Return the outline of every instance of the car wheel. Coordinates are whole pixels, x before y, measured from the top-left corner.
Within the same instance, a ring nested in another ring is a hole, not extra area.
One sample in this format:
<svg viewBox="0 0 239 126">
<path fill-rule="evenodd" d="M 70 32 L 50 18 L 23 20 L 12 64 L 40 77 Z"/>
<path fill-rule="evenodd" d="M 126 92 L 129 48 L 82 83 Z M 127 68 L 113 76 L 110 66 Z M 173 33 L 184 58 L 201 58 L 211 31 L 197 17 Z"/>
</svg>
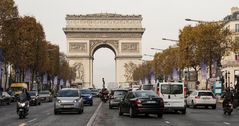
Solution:
<svg viewBox="0 0 239 126">
<path fill-rule="evenodd" d="M 182 114 L 186 114 L 186 108 L 180 112 L 182 112 Z"/>
<path fill-rule="evenodd" d="M 109 109 L 112 109 L 112 107 L 109 103 Z"/>
<path fill-rule="evenodd" d="M 91 101 L 90 106 L 93 106 L 93 102 L 92 103 Z"/>
<path fill-rule="evenodd" d="M 196 108 L 196 106 L 192 100 L 192 107 L 195 108 Z"/>
<path fill-rule="evenodd" d="M 134 118 L 135 116 L 134 110 L 131 106 L 130 109 L 129 113 L 131 118 Z"/>
<path fill-rule="evenodd" d="M 54 109 L 54 113 L 55 115 L 59 114 L 59 112 Z"/>
<path fill-rule="evenodd" d="M 41 105 L 41 102 L 39 102 L 38 105 Z"/>
<path fill-rule="evenodd" d="M 145 113 L 145 117 L 148 117 L 150 115 L 147 113 Z"/>
<path fill-rule="evenodd" d="M 119 107 L 119 116 L 122 116 L 123 114 L 122 109 L 121 111 L 121 107 Z"/>
<path fill-rule="evenodd" d="M 162 115 L 164 114 L 161 113 L 157 114 L 158 119 L 159 118 L 162 118 L 164 116 Z"/>
<path fill-rule="evenodd" d="M 213 104 L 212 109 L 216 109 L 216 105 L 214 105 Z"/>
<path fill-rule="evenodd" d="M 187 102 L 186 100 L 186 107 L 190 107 L 189 106 Z"/>
</svg>

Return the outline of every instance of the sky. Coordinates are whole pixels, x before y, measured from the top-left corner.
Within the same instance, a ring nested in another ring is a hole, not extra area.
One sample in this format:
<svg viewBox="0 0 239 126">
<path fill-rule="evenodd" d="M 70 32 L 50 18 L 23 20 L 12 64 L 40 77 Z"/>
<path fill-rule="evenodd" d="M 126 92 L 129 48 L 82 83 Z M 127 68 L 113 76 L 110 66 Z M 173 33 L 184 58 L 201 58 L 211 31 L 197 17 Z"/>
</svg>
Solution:
<svg viewBox="0 0 239 126">
<path fill-rule="evenodd" d="M 14 0 L 18 8 L 20 15 L 33 16 L 43 25 L 46 36 L 46 40 L 50 41 L 54 44 L 60 45 L 60 51 L 67 53 L 66 52 L 66 48 L 67 44 L 65 35 L 62 29 L 66 25 L 65 16 L 68 14 L 73 14 L 78 15 L 82 14 L 105 13 L 129 14 L 142 15 L 143 19 L 142 24 L 146 30 L 142 38 L 142 54 L 148 54 L 153 55 L 157 51 L 149 49 L 153 47 L 156 48 L 164 49 L 176 43 L 168 41 L 163 41 L 161 38 L 178 39 L 179 30 L 182 29 L 185 25 L 196 24 L 193 22 L 188 22 L 184 20 L 187 18 L 196 19 L 206 21 L 215 21 L 223 19 L 225 16 L 230 14 L 231 7 L 239 7 L 239 0 Z M 114 71 L 115 71 L 114 53 L 110 50 L 105 48 L 97 50 L 94 56 L 94 83 L 102 85 L 101 78 L 104 77 L 106 82 L 113 82 L 115 79 Z M 153 58 L 144 56 L 143 60 L 150 60 Z"/>
</svg>

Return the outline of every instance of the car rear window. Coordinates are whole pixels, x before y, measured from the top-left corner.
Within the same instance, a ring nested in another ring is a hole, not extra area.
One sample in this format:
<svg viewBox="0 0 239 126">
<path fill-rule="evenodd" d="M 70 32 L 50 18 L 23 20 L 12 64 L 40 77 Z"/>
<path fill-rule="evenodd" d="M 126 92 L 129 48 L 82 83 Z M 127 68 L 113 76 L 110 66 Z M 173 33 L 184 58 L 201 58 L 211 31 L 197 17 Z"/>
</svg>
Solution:
<svg viewBox="0 0 239 126">
<path fill-rule="evenodd" d="M 58 97 L 78 97 L 79 95 L 77 90 L 61 90 L 60 92 L 59 90 Z"/>
<path fill-rule="evenodd" d="M 138 91 L 136 92 L 135 93 L 136 97 L 145 98 L 154 97 L 158 97 L 158 96 L 155 92 L 151 91 Z"/>
<path fill-rule="evenodd" d="M 114 96 L 119 97 L 124 97 L 126 95 L 127 91 L 114 91 Z"/>
<path fill-rule="evenodd" d="M 162 84 L 161 87 L 161 93 L 164 94 L 182 94 L 183 92 L 183 86 L 179 84 L 172 84 L 174 85 L 168 84 Z"/>
<path fill-rule="evenodd" d="M 91 94 L 92 93 L 90 89 L 84 89 L 80 90 L 81 94 Z"/>
<path fill-rule="evenodd" d="M 198 96 L 213 96 L 213 93 L 211 92 L 200 92 L 199 91 Z"/>
</svg>

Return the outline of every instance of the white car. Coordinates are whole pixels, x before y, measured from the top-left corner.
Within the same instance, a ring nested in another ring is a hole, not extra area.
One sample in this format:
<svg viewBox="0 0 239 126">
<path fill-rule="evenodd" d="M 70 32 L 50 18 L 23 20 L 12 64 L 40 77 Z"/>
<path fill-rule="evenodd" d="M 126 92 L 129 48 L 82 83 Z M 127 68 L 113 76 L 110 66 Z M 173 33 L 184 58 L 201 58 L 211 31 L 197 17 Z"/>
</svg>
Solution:
<svg viewBox="0 0 239 126">
<path fill-rule="evenodd" d="M 82 113 L 84 109 L 83 99 L 82 99 L 80 91 L 76 88 L 65 88 L 63 89 L 58 92 L 56 100 L 54 102 L 54 113 L 55 115 L 61 112 L 70 111 L 75 111 L 79 113 Z"/>
<path fill-rule="evenodd" d="M 198 106 L 205 106 L 207 109 L 209 105 L 210 107 L 211 105 L 212 109 L 216 109 L 216 98 L 212 91 L 208 90 L 196 90 L 192 92 L 187 98 L 186 103 L 187 107 L 192 106 L 194 108 L 196 108 Z"/>
</svg>

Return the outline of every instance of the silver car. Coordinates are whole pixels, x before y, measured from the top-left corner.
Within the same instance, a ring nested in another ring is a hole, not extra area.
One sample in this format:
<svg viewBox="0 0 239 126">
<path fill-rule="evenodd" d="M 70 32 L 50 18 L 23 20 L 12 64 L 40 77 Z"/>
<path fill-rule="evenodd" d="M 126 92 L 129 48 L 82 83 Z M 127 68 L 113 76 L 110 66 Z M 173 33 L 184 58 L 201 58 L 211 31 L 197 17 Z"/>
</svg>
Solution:
<svg viewBox="0 0 239 126">
<path fill-rule="evenodd" d="M 83 112 L 84 108 L 83 99 L 81 98 L 79 89 L 75 88 L 65 88 L 63 89 L 58 92 L 56 100 L 54 102 L 54 113 L 55 115 L 61 112 L 75 111 L 75 112 L 79 113 L 79 114 Z"/>
<path fill-rule="evenodd" d="M 41 100 L 41 102 L 52 102 L 53 101 L 53 97 L 50 91 L 41 91 L 40 93 L 39 91 L 39 96 Z"/>
</svg>

